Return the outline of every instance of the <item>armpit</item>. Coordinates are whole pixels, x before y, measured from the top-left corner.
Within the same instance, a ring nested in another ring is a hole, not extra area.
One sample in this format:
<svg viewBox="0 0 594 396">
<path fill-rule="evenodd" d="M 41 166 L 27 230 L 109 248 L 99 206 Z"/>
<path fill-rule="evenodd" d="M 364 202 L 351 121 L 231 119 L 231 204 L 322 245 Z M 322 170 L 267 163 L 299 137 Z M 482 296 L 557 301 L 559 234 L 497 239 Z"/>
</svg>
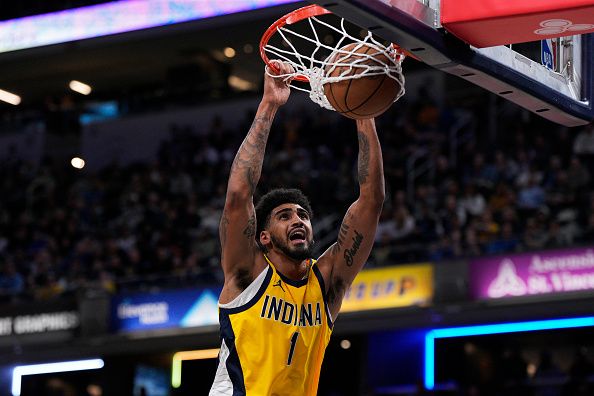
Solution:
<svg viewBox="0 0 594 396">
<path fill-rule="evenodd" d="M 346 282 L 341 277 L 336 277 L 332 279 L 327 295 L 328 304 L 332 306 L 337 303 L 341 300 L 344 294 L 346 287 Z"/>
<path fill-rule="evenodd" d="M 236 286 L 242 291 L 246 289 L 252 282 L 253 281 L 251 272 L 248 270 L 244 268 L 240 268 L 235 271 Z"/>
</svg>

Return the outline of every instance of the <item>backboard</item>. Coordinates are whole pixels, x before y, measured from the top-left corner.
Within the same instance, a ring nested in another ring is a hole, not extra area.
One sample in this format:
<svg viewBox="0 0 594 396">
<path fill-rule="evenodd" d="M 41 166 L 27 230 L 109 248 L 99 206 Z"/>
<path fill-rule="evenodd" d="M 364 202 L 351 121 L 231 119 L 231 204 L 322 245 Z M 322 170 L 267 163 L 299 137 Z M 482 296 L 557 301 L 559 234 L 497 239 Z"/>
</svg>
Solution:
<svg viewBox="0 0 594 396">
<path fill-rule="evenodd" d="M 325 0 L 313 2 L 385 39 L 396 43 L 430 66 L 459 77 L 484 88 L 545 118 L 562 125 L 573 126 L 585 125 L 594 121 L 594 68 L 592 64 L 594 56 L 594 34 L 590 33 L 573 36 L 558 37 L 568 31 L 579 33 L 591 31 L 594 24 L 575 24 L 561 18 L 543 20 L 531 33 L 541 34 L 553 32 L 556 38 L 543 37 L 542 48 L 540 41 L 524 44 L 486 46 L 460 39 L 456 24 L 450 24 L 445 29 L 441 13 L 444 8 L 440 2 L 453 0 Z M 588 3 L 594 8 L 592 0 L 575 0 Z"/>
</svg>

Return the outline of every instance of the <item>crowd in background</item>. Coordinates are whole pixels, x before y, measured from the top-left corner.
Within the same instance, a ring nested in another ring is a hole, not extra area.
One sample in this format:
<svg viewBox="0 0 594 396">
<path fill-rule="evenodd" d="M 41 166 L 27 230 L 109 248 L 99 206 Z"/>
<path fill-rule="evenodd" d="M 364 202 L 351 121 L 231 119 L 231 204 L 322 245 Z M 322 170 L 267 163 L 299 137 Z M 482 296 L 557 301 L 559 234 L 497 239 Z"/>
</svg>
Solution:
<svg viewBox="0 0 594 396">
<path fill-rule="evenodd" d="M 212 118 L 208 134 L 195 134 L 192 126 L 171 125 L 171 139 L 163 144 L 153 162 L 125 167 L 108 167 L 96 173 L 76 170 L 47 159 L 38 168 L 14 158 L 5 158 L 0 166 L 0 294 L 5 299 L 24 298 L 45 299 L 95 285 L 110 291 L 131 287 L 220 283 L 218 225 L 225 194 L 228 172 L 236 151 L 249 128 L 253 114 L 246 114 L 243 125 L 229 129 L 220 116 Z M 452 148 L 449 132 L 458 119 L 457 112 L 429 101 L 401 102 L 377 120 L 384 160 L 387 195 L 369 267 L 421 261 L 437 262 L 458 258 L 581 245 L 594 242 L 594 192 L 591 181 L 594 170 L 594 126 L 567 129 L 530 116 L 523 121 L 515 115 L 500 118 L 495 134 L 490 134 L 478 115 L 458 146 Z M 357 194 L 357 142 L 354 121 L 323 111 L 313 113 L 295 109 L 280 111 L 272 128 L 258 195 L 275 186 L 298 187 L 310 197 L 314 211 L 314 227 L 319 226 L 317 251 L 322 252 L 334 238 L 343 215 Z M 410 183 L 407 161 L 420 152 L 428 168 Z"/>
</svg>

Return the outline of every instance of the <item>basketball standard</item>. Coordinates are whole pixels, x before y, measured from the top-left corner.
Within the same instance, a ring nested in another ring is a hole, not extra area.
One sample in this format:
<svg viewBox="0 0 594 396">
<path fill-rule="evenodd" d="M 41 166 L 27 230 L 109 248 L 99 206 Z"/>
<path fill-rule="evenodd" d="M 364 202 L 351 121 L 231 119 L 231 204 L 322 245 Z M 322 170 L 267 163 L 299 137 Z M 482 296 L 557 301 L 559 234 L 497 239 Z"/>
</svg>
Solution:
<svg viewBox="0 0 594 396">
<path fill-rule="evenodd" d="M 505 5 L 507 10 L 488 10 L 489 5 L 482 3 L 481 7 L 471 7 L 472 1 L 463 0 L 468 7 L 462 7 L 459 0 L 334 0 L 314 2 L 330 11 L 386 40 L 396 43 L 426 64 L 469 81 L 556 123 L 568 126 L 584 125 L 594 121 L 594 69 L 592 65 L 594 50 L 594 21 L 579 20 L 584 15 L 594 15 L 594 0 L 569 0 L 563 4 L 550 0 L 520 2 L 530 11 L 523 15 L 505 15 L 519 11 Z M 559 70 L 548 68 L 516 51 L 512 47 L 498 44 L 497 39 L 504 39 L 511 43 L 514 37 L 524 40 L 534 37 L 545 39 L 552 37 L 562 37 L 563 44 L 559 47 Z M 450 16 L 468 9 L 476 13 L 494 13 L 490 20 L 483 15 Z M 445 10 L 449 19 L 443 23 Z M 482 18 L 478 23 L 471 18 Z M 506 28 L 495 30 L 502 25 Z"/>
</svg>

